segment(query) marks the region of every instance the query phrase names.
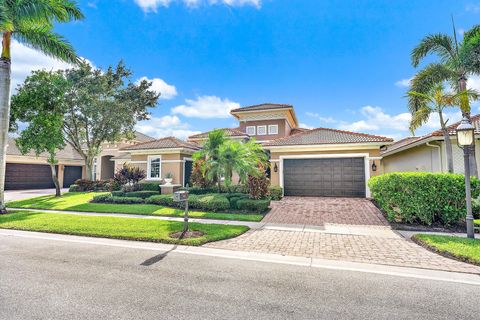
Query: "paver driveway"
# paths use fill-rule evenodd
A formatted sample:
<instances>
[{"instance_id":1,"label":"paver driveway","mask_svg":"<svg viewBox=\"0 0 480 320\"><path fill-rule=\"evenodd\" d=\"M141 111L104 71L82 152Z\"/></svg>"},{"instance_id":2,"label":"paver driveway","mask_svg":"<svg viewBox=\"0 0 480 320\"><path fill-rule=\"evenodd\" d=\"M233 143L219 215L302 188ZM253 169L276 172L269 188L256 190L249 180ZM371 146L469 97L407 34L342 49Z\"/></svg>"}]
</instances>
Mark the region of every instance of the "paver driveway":
<instances>
[{"instance_id":1,"label":"paver driveway","mask_svg":"<svg viewBox=\"0 0 480 320\"><path fill-rule=\"evenodd\" d=\"M260 252L286 255L379 264L472 273L480 273L480 267L471 265L446 258L431 252L406 239L391 229L381 213L369 200L363 199L331 198L313 198L287 197L280 201L273 203L271 212L262 220L267 223L263 228L250 231L236 238L207 244L208 247L236 250Z\"/></svg>"}]
</instances>

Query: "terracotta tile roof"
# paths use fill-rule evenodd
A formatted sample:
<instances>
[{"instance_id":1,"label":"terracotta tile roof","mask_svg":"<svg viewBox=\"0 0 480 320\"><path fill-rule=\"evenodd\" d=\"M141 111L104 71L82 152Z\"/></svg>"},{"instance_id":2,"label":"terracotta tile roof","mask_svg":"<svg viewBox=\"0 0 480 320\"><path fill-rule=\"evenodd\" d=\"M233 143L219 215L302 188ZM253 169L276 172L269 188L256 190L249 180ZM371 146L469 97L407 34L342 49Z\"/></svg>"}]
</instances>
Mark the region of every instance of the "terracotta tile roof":
<instances>
[{"instance_id":1,"label":"terracotta tile roof","mask_svg":"<svg viewBox=\"0 0 480 320\"><path fill-rule=\"evenodd\" d=\"M438 137L439 139L443 139L443 131L440 129L419 137L408 137L400 140L389 146L388 146L387 150L382 152L382 154L387 154L406 146L413 145L417 143L428 139ZM475 128L475 134L480 135L480 114L476 114L478 115L471 116L472 123ZM450 135L452 136L456 134L456 129L460 123L460 120L447 127Z\"/></svg>"},{"instance_id":2,"label":"terracotta tile roof","mask_svg":"<svg viewBox=\"0 0 480 320\"><path fill-rule=\"evenodd\" d=\"M142 133L138 131L135 131L135 140L141 142L145 142L154 140L156 139L152 137Z\"/></svg>"},{"instance_id":3,"label":"terracotta tile roof","mask_svg":"<svg viewBox=\"0 0 480 320\"><path fill-rule=\"evenodd\" d=\"M381 136L353 132L326 128L318 128L296 134L283 138L273 140L264 144L266 146L277 146L300 145L332 144L353 143L385 142L392 142L393 139Z\"/></svg>"},{"instance_id":4,"label":"terracotta tile roof","mask_svg":"<svg viewBox=\"0 0 480 320\"><path fill-rule=\"evenodd\" d=\"M268 103L264 103L262 104L255 105L249 106L247 106L231 110L231 112L255 111L267 110L274 109L284 109L293 108L293 106L288 104L282 104Z\"/></svg>"},{"instance_id":5,"label":"terracotta tile roof","mask_svg":"<svg viewBox=\"0 0 480 320\"><path fill-rule=\"evenodd\" d=\"M223 130L226 136L231 137L241 137L243 136L248 137L248 135L237 128L220 128L220 130ZM201 133L193 135L188 137L188 139L206 139L211 131L209 131L207 132Z\"/></svg>"},{"instance_id":6,"label":"terracotta tile roof","mask_svg":"<svg viewBox=\"0 0 480 320\"><path fill-rule=\"evenodd\" d=\"M304 128L293 128L292 130L291 128L290 135L292 135L300 133L307 131L311 130L310 129Z\"/></svg>"},{"instance_id":7,"label":"terracotta tile roof","mask_svg":"<svg viewBox=\"0 0 480 320\"><path fill-rule=\"evenodd\" d=\"M200 147L198 144L191 142L184 141L174 137L167 137L155 140L137 144L130 146L125 147L120 150L126 150L128 151L133 150L156 149L182 148L190 149L194 150L198 150Z\"/></svg>"},{"instance_id":8,"label":"terracotta tile roof","mask_svg":"<svg viewBox=\"0 0 480 320\"><path fill-rule=\"evenodd\" d=\"M73 148L74 147L67 142L64 149L57 152L57 159L62 160L84 160L82 156ZM23 156L16 144L14 137L9 136L8 139L7 155L18 156ZM31 151L24 156L31 156L36 157L35 152ZM38 158L47 158L48 154L43 152Z\"/></svg>"},{"instance_id":9,"label":"terracotta tile roof","mask_svg":"<svg viewBox=\"0 0 480 320\"><path fill-rule=\"evenodd\" d=\"M130 160L131 158L131 157L130 153L124 152L118 155L111 158L111 160Z\"/></svg>"}]
</instances>

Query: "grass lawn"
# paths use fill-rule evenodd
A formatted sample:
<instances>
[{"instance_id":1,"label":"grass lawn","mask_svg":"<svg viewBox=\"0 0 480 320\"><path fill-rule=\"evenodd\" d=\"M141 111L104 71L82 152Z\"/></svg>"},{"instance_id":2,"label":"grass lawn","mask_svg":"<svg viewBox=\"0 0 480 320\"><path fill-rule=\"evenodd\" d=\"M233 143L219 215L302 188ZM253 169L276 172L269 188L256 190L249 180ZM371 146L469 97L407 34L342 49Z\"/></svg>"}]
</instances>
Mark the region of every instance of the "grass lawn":
<instances>
[{"instance_id":1,"label":"grass lawn","mask_svg":"<svg viewBox=\"0 0 480 320\"><path fill-rule=\"evenodd\" d=\"M480 219L476 219L478 220L474 220L474 222L476 226L480 226Z\"/></svg>"},{"instance_id":2,"label":"grass lawn","mask_svg":"<svg viewBox=\"0 0 480 320\"><path fill-rule=\"evenodd\" d=\"M65 214L46 213L31 211L14 212L4 215L0 215L0 228L77 235L124 239L191 245L201 245L208 242L231 238L240 235L250 229L245 226L238 226L190 223L190 229L196 231L200 231L204 233L203 237L178 240L180 239L169 238L170 233L182 231L183 223L181 222L134 218L108 217L83 216L79 215Z\"/></svg>"},{"instance_id":3,"label":"grass lawn","mask_svg":"<svg viewBox=\"0 0 480 320\"><path fill-rule=\"evenodd\" d=\"M93 203L88 202L95 196L103 193L88 192L90 193L76 192L66 193L59 198L57 198L52 195L39 197L16 201L7 202L7 207L14 208L43 209L88 212L111 213L119 213L162 216L183 217L184 211L180 209L171 208L157 205L147 204L115 204ZM189 216L193 218L215 219L224 220L253 221L261 221L264 216L256 214L235 214L193 211L189 211Z\"/></svg>"},{"instance_id":4,"label":"grass lawn","mask_svg":"<svg viewBox=\"0 0 480 320\"><path fill-rule=\"evenodd\" d=\"M419 234L414 236L416 240L436 251L442 254L455 257L461 260L475 264L480 265L480 239L474 239L462 238L454 236L431 235Z\"/></svg>"}]
</instances>

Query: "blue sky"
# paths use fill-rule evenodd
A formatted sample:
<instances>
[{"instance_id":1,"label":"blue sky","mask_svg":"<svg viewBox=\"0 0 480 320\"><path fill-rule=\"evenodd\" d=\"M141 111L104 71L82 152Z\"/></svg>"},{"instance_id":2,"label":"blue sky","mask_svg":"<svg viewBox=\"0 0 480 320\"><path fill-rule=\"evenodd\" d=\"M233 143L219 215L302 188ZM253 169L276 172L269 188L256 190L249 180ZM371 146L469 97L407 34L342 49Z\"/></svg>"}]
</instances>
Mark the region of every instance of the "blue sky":
<instances>
[{"instance_id":1,"label":"blue sky","mask_svg":"<svg viewBox=\"0 0 480 320\"><path fill-rule=\"evenodd\" d=\"M410 64L409 55L412 48L425 34L440 32L452 33L450 14L454 16L459 34L478 22L480 17L480 1L443 1L439 0L391 1L261 0L88 0L79 2L87 18L82 22L57 26L56 30L70 40L80 55L99 67L106 67L122 59L134 72L133 81L145 77L154 81L155 87L164 94L150 121L139 124L138 129L156 137L174 135L183 138L194 132L209 130L214 127L233 127L237 122L227 113L231 108L266 102L293 104L301 124L310 127L330 127L395 137L399 138L408 135L409 116L406 112L405 84L415 71ZM32 68L61 68L63 64L41 56L16 43L17 53L13 55L14 77L18 83ZM435 118L418 132L425 133L438 126ZM458 112L452 110L447 113L452 122L458 118ZM471 81L473 87L480 87L480 80L476 78Z\"/></svg>"}]
</instances>

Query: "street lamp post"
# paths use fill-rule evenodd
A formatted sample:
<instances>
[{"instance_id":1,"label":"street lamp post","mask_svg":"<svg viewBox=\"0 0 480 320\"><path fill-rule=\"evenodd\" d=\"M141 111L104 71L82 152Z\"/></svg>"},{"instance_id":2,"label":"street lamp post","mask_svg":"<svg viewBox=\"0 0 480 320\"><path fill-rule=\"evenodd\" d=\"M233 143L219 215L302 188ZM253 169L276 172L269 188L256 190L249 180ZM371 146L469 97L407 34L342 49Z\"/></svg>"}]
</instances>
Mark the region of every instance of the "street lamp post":
<instances>
[{"instance_id":1,"label":"street lamp post","mask_svg":"<svg viewBox=\"0 0 480 320\"><path fill-rule=\"evenodd\" d=\"M466 216L467 234L467 238L474 238L474 220L472 212L471 197L470 170L470 153L471 147L474 142L474 131L475 129L467 117L463 117L462 121L456 130L457 134L457 142L459 146L463 149L464 153L464 167L465 179L466 201L467 212Z\"/></svg>"}]
</instances>

